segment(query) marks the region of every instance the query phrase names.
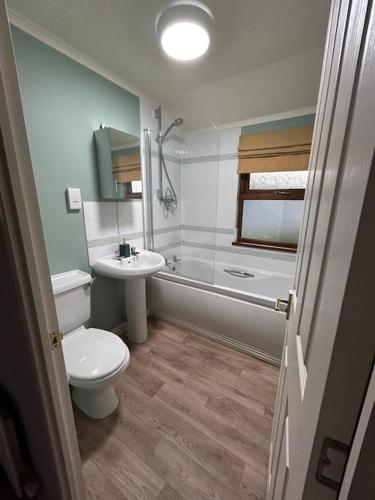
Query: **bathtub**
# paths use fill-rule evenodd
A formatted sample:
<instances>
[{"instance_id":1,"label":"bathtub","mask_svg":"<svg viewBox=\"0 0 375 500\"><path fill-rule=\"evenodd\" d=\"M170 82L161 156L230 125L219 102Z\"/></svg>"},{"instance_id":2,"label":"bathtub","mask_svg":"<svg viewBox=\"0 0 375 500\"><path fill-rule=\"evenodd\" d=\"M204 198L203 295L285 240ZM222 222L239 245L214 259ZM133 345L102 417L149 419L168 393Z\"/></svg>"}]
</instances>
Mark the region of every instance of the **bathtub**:
<instances>
[{"instance_id":1,"label":"bathtub","mask_svg":"<svg viewBox=\"0 0 375 500\"><path fill-rule=\"evenodd\" d=\"M279 364L282 351L286 322L284 313L274 310L276 298L287 298L289 290L292 286L294 276L267 270L233 265L220 262L213 262L202 259L185 257L178 262L172 262L160 272L150 279L150 310L152 315L179 325L187 327L198 333L274 364Z\"/></svg>"}]
</instances>

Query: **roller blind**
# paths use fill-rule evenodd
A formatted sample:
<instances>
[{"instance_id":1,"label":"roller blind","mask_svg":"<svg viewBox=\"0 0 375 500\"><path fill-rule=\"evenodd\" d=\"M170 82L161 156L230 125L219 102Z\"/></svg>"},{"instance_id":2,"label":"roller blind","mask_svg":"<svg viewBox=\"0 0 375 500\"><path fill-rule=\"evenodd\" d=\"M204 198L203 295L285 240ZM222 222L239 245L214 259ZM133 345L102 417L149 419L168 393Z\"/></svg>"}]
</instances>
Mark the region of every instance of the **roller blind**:
<instances>
[{"instance_id":1,"label":"roller blind","mask_svg":"<svg viewBox=\"0 0 375 500\"><path fill-rule=\"evenodd\" d=\"M121 183L125 183L134 181L141 180L141 172L140 153L135 153L130 155L121 154L112 156L112 162L113 174L117 182Z\"/></svg>"},{"instance_id":2,"label":"roller blind","mask_svg":"<svg viewBox=\"0 0 375 500\"><path fill-rule=\"evenodd\" d=\"M252 134L241 135L238 148L238 173L266 172L296 170L306 170L308 167L311 145L313 126L305 126Z\"/></svg>"}]
</instances>

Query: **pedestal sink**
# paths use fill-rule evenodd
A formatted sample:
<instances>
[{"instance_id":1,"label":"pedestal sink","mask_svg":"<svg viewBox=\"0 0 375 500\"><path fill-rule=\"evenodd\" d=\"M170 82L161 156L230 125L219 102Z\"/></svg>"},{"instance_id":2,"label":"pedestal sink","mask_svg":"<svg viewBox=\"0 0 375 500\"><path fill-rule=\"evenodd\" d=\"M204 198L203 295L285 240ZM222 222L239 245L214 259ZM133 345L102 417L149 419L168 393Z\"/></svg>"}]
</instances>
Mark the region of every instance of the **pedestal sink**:
<instances>
[{"instance_id":1,"label":"pedestal sink","mask_svg":"<svg viewBox=\"0 0 375 500\"><path fill-rule=\"evenodd\" d=\"M126 307L128 323L128 337L131 342L138 343L142 343L146 341L148 336L147 329L146 294L145 278L157 272L165 266L165 259L159 254L144 250L137 250L138 255L133 255L127 258L119 258L112 255L100 258L96 260L93 267L96 273L109 277L126 280Z\"/></svg>"}]
</instances>

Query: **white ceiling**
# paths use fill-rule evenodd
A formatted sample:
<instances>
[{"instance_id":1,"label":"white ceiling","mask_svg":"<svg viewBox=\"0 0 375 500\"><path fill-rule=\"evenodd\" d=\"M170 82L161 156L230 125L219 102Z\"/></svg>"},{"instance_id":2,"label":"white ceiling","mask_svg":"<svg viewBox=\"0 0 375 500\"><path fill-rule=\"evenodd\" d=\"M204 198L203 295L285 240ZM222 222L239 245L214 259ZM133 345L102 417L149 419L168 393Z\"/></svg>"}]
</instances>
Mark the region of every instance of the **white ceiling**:
<instances>
[{"instance_id":1,"label":"white ceiling","mask_svg":"<svg viewBox=\"0 0 375 500\"><path fill-rule=\"evenodd\" d=\"M318 81L329 9L330 0L204 0L215 16L214 37L209 51L203 59L191 63L179 64L171 61L162 54L157 42L155 30L155 18L169 0L9 0L6 5L15 11L116 73L141 90L157 99L174 116L181 115L187 120L212 121L218 124L249 118L261 114L282 112L292 108L315 105Z\"/></svg>"}]
</instances>

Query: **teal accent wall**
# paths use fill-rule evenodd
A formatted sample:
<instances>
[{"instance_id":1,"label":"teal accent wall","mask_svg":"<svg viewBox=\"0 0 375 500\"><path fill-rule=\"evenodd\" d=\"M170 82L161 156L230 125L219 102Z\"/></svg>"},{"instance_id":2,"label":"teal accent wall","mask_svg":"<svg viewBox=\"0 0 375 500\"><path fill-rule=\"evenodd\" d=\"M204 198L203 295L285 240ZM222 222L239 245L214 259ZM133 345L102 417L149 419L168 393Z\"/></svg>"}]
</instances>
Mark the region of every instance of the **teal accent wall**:
<instances>
[{"instance_id":1,"label":"teal accent wall","mask_svg":"<svg viewBox=\"0 0 375 500\"><path fill-rule=\"evenodd\" d=\"M241 133L242 135L254 133L260 133L273 130L278 130L286 128L301 127L310 125L314 125L315 114L308 114L295 117L283 119L262 123L241 127Z\"/></svg>"},{"instance_id":2,"label":"teal accent wall","mask_svg":"<svg viewBox=\"0 0 375 500\"><path fill-rule=\"evenodd\" d=\"M35 178L51 275L76 268L90 272L84 225L83 211L68 213L64 192L67 187L80 187L83 201L98 201L98 180L93 133L102 123L136 136L140 135L140 117L139 98L13 26L12 33L24 112ZM122 289L116 281L100 277L93 288L92 307L92 322L96 327L111 329L124 319L124 305Z\"/></svg>"}]
</instances>

